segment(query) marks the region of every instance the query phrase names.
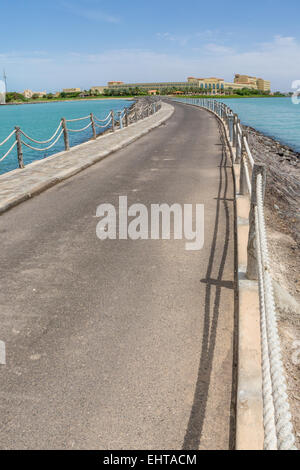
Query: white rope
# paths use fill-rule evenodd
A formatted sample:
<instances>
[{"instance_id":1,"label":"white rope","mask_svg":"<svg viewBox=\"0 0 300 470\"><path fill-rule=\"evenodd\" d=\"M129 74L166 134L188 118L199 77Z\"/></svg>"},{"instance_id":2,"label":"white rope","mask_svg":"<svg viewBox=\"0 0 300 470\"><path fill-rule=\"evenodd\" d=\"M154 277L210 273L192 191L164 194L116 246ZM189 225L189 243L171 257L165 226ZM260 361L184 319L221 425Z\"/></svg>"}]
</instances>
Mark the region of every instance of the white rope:
<instances>
[{"instance_id":1,"label":"white rope","mask_svg":"<svg viewBox=\"0 0 300 470\"><path fill-rule=\"evenodd\" d=\"M84 120L89 119L90 119L90 115L88 115L88 116L80 118L73 119L69 119L67 120L66 118L66 122L75 122Z\"/></svg>"},{"instance_id":2,"label":"white rope","mask_svg":"<svg viewBox=\"0 0 300 470\"><path fill-rule=\"evenodd\" d=\"M58 134L60 127L61 129L62 124L61 121L57 129L51 138L45 141L39 141L34 139L30 137L26 134L20 129L20 131L24 136L25 137L29 140L35 143L40 144L46 144L53 140L53 138Z\"/></svg>"},{"instance_id":3,"label":"white rope","mask_svg":"<svg viewBox=\"0 0 300 470\"><path fill-rule=\"evenodd\" d=\"M112 118L104 125L103 126L96 123L95 124L96 127L101 128L105 128L112 122Z\"/></svg>"},{"instance_id":4,"label":"white rope","mask_svg":"<svg viewBox=\"0 0 300 470\"><path fill-rule=\"evenodd\" d=\"M255 163L250 150L249 147L247 140L248 139L244 136L243 140L247 154L251 165L251 169L252 168L254 167L254 163Z\"/></svg>"},{"instance_id":5,"label":"white rope","mask_svg":"<svg viewBox=\"0 0 300 470\"><path fill-rule=\"evenodd\" d=\"M106 118L102 120L98 118L95 116L94 117L95 120L99 122L104 122L108 119L111 118L111 111L106 117Z\"/></svg>"},{"instance_id":6,"label":"white rope","mask_svg":"<svg viewBox=\"0 0 300 470\"><path fill-rule=\"evenodd\" d=\"M279 450L296 450L295 441L287 392L287 388L281 354L281 349L276 316L275 305L272 281L270 273L269 258L265 224L263 201L263 189L262 176L260 173L257 177L256 187L257 195L257 208L259 236L261 247L262 274L264 300L266 319L266 329L268 344L268 350L270 366L270 373L272 385L273 398L277 439L277 446Z\"/></svg>"},{"instance_id":7,"label":"white rope","mask_svg":"<svg viewBox=\"0 0 300 470\"><path fill-rule=\"evenodd\" d=\"M272 386L270 370L266 324L265 301L264 296L263 275L262 264L261 243L259 229L258 212L256 206L255 208L256 245L259 285L260 311L261 336L262 366L262 382L263 412L264 434L265 435L264 446L264 450L277 450L277 441L275 421L275 413L272 392Z\"/></svg>"},{"instance_id":8,"label":"white rope","mask_svg":"<svg viewBox=\"0 0 300 470\"><path fill-rule=\"evenodd\" d=\"M70 132L76 133L81 132L89 128L92 124L91 122L85 127L77 130L73 129L68 129L70 128L66 129Z\"/></svg>"},{"instance_id":9,"label":"white rope","mask_svg":"<svg viewBox=\"0 0 300 470\"><path fill-rule=\"evenodd\" d=\"M9 136L3 141L0 143L0 147L4 144L15 134L16 130L13 130Z\"/></svg>"},{"instance_id":10,"label":"white rope","mask_svg":"<svg viewBox=\"0 0 300 470\"><path fill-rule=\"evenodd\" d=\"M45 148L39 148L33 147L27 143L22 140L22 144L23 144L27 147L33 150L40 151L42 152L47 150L51 148L57 143L63 132L63 128L60 133L54 142L49 146Z\"/></svg>"},{"instance_id":11,"label":"white rope","mask_svg":"<svg viewBox=\"0 0 300 470\"><path fill-rule=\"evenodd\" d=\"M252 187L249 172L248 165L246 160L243 156L242 163L244 166L245 175L246 179L247 186L249 195L251 196L252 191Z\"/></svg>"},{"instance_id":12,"label":"white rope","mask_svg":"<svg viewBox=\"0 0 300 470\"><path fill-rule=\"evenodd\" d=\"M241 148L241 139L239 134L237 134L238 144L239 148Z\"/></svg>"},{"instance_id":13,"label":"white rope","mask_svg":"<svg viewBox=\"0 0 300 470\"><path fill-rule=\"evenodd\" d=\"M16 145L17 143L17 141L15 141L10 148L2 158L1 156L0 162L4 160L6 158Z\"/></svg>"}]
</instances>

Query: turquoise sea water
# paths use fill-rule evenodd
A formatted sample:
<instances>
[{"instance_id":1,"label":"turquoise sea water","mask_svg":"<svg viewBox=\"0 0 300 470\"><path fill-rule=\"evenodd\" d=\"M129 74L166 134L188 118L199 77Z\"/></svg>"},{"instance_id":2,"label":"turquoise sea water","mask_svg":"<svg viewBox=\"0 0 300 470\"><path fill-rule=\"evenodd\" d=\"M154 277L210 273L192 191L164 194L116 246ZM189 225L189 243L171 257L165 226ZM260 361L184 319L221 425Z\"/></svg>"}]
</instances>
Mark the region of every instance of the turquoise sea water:
<instances>
[{"instance_id":1,"label":"turquoise sea water","mask_svg":"<svg viewBox=\"0 0 300 470\"><path fill-rule=\"evenodd\" d=\"M241 99L225 99L219 100L227 104L233 111L239 115L242 123L250 126L275 139L299 152L300 152L300 105L293 104L291 98L245 98Z\"/></svg>"},{"instance_id":2,"label":"turquoise sea water","mask_svg":"<svg viewBox=\"0 0 300 470\"><path fill-rule=\"evenodd\" d=\"M111 110L117 111L132 105L132 101L124 100L106 100L94 100L61 102L30 104L5 106L0 106L0 144L11 132L15 126L19 126L25 133L36 140L46 140L52 136L57 128L61 118L72 119L89 115L92 111L99 119L104 119ZM50 155L64 150L64 143L63 136L62 136L54 147L44 152L37 152L23 146L24 160L25 165L35 160L45 158ZM10 171L18 167L17 160L16 146L11 153L0 164L0 174ZM86 141L92 136L92 132L91 127L85 131L78 133L70 133L70 145L73 146ZM0 159L15 141L14 135L9 141L0 148ZM69 128L78 129L85 127L90 122L86 120L68 124ZM39 147L46 147L50 144L41 145L29 142L32 146ZM101 129L97 128L97 134Z\"/></svg>"}]
</instances>

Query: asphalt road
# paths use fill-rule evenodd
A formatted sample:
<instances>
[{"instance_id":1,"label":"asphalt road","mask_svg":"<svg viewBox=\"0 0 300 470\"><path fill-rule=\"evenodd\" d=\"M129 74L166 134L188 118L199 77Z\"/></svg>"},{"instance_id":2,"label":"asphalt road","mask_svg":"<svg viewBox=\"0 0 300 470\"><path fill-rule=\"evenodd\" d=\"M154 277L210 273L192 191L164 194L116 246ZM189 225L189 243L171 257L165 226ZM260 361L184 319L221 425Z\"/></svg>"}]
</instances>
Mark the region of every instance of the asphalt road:
<instances>
[{"instance_id":1,"label":"asphalt road","mask_svg":"<svg viewBox=\"0 0 300 470\"><path fill-rule=\"evenodd\" d=\"M131 145L69 180L16 207L0 217L0 283L0 339L6 343L7 364L0 366L0 449L226 449L233 445L234 425L233 407L234 403L234 327L235 317L233 184L229 158L225 155L216 119L206 111L177 104L176 111L168 122ZM119 195L127 195L129 204L139 202L148 206L153 203L203 203L205 207L205 243L202 251L185 251L185 240L99 240L96 236L96 209L101 202L117 205Z\"/></svg>"}]
</instances>

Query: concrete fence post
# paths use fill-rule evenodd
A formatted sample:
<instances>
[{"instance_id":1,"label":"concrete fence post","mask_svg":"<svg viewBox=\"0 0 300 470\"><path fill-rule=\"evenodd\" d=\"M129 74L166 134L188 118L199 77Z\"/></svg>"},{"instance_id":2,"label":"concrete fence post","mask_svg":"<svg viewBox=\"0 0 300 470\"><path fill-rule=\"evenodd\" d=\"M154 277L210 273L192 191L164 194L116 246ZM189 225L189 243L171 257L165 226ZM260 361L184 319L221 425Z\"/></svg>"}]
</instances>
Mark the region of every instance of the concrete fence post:
<instances>
[{"instance_id":1,"label":"concrete fence post","mask_svg":"<svg viewBox=\"0 0 300 470\"><path fill-rule=\"evenodd\" d=\"M266 181L266 170L265 165L261 164L254 164L252 175L252 184L251 201L249 219L249 233L247 253L247 268L246 275L249 280L257 280L258 278L257 258L256 247L256 238L255 215L255 209L257 205L257 190L256 185L257 181L257 177L260 173L262 175L263 185L263 199L264 197Z\"/></svg>"},{"instance_id":2,"label":"concrete fence post","mask_svg":"<svg viewBox=\"0 0 300 470\"><path fill-rule=\"evenodd\" d=\"M93 134L93 139L95 140L97 136L96 135L96 130L94 118L93 113L90 113L90 117L92 130Z\"/></svg>"},{"instance_id":3,"label":"concrete fence post","mask_svg":"<svg viewBox=\"0 0 300 470\"><path fill-rule=\"evenodd\" d=\"M128 120L129 122L128 117L128 110L126 107L125 112L125 125L127 128L129 124Z\"/></svg>"},{"instance_id":4,"label":"concrete fence post","mask_svg":"<svg viewBox=\"0 0 300 470\"><path fill-rule=\"evenodd\" d=\"M17 148L18 164L20 169L22 169L24 168L23 153L22 147L21 136L20 128L17 126L15 127L16 133Z\"/></svg>"},{"instance_id":5,"label":"concrete fence post","mask_svg":"<svg viewBox=\"0 0 300 470\"><path fill-rule=\"evenodd\" d=\"M62 125L64 136L64 138L65 150L68 151L70 150L69 139L68 131L67 127L67 123L65 118L62 118L61 121L62 121Z\"/></svg>"},{"instance_id":6,"label":"concrete fence post","mask_svg":"<svg viewBox=\"0 0 300 470\"><path fill-rule=\"evenodd\" d=\"M113 110L111 110L111 114L112 126L112 132L116 131L115 130L115 115Z\"/></svg>"}]
</instances>

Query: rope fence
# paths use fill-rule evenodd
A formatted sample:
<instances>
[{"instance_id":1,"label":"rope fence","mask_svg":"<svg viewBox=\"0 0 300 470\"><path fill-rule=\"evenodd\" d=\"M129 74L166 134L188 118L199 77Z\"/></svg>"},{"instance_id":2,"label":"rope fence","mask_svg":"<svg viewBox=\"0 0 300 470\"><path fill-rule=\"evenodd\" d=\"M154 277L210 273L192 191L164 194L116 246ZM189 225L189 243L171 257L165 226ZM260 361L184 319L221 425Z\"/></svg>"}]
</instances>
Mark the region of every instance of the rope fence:
<instances>
[{"instance_id":1,"label":"rope fence","mask_svg":"<svg viewBox=\"0 0 300 470\"><path fill-rule=\"evenodd\" d=\"M113 133L117 128L122 129L160 110L161 104L160 100L155 100L145 106L138 101L131 106L130 111L128 107L117 111L111 110L107 116L103 119L99 118L92 113L87 116L71 119L62 118L54 134L48 140L37 140L26 134L23 130L16 126L14 130L0 143L0 148L15 136L15 140L5 154L0 157L0 163L11 154L15 147L17 148L18 167L21 169L25 167L23 155L23 146L34 151L41 152L47 151L56 145L63 135L65 151L69 151L70 147L69 134L80 133L92 128L93 139L95 139L102 133L110 129ZM80 129L69 128L68 124L87 120L91 121L86 125ZM51 144L46 147L35 147L28 142L32 142L39 145ZM97 128L102 130L97 135Z\"/></svg>"},{"instance_id":2,"label":"rope fence","mask_svg":"<svg viewBox=\"0 0 300 470\"><path fill-rule=\"evenodd\" d=\"M287 386L282 358L276 311L269 258L268 246L264 210L264 201L266 181L266 169L264 165L255 163L247 138L246 133L237 115L224 103L210 99L192 99L175 99L175 101L182 102L207 109L219 117L224 124L227 132L232 152L233 163L240 165L240 195L249 195L250 201L248 252L247 270L246 274L248 279L258 281L260 302L261 345L262 357L262 385L264 436L264 450L296 450L295 440L287 391Z\"/></svg>"}]
</instances>

